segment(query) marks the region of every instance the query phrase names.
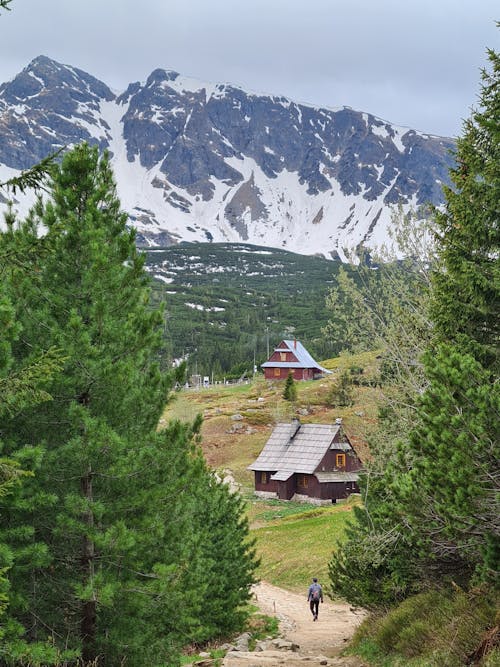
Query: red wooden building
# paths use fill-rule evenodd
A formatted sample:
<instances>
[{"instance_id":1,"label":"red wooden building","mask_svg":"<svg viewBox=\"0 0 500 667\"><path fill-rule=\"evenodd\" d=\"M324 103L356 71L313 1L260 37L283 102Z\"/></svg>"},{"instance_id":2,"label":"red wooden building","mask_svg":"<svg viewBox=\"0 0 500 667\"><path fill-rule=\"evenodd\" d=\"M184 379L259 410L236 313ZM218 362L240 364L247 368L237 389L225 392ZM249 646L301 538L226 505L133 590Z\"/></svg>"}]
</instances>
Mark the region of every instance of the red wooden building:
<instances>
[{"instance_id":1,"label":"red wooden building","mask_svg":"<svg viewBox=\"0 0 500 667\"><path fill-rule=\"evenodd\" d=\"M303 500L319 504L333 503L354 493L359 493L358 474L362 464L342 428L340 419L334 425L324 424L301 424L297 419L290 423L281 423L277 425L256 461L248 467L255 475L255 494L262 497L278 498L284 500Z\"/></svg>"},{"instance_id":2,"label":"red wooden building","mask_svg":"<svg viewBox=\"0 0 500 667\"><path fill-rule=\"evenodd\" d=\"M316 362L303 345L298 340L283 340L274 350L272 354L269 358L262 366L266 380L278 380L287 378L289 371L292 371L295 380L308 380L315 379L331 372Z\"/></svg>"}]
</instances>

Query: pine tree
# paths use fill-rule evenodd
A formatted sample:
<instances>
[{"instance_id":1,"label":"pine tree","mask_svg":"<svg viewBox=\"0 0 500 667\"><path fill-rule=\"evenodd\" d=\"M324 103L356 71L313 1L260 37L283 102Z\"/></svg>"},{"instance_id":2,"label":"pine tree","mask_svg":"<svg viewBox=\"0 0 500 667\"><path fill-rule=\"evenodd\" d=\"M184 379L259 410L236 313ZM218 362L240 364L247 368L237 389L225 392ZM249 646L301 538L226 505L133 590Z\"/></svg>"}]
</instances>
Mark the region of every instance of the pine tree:
<instances>
[{"instance_id":1,"label":"pine tree","mask_svg":"<svg viewBox=\"0 0 500 667\"><path fill-rule=\"evenodd\" d=\"M491 71L483 70L479 108L464 125L463 136L457 141L457 166L450 174L456 189L445 188L446 210L436 214L438 230L437 246L440 263L433 277L431 312L441 346L427 354L425 368L431 384L422 398L419 410L420 425L412 432L410 443L415 454L411 487L432 488L434 462L442 461L443 479L429 494L428 506L433 529L422 531L428 538L427 548L433 556L454 554L461 565L465 564L479 577L491 578L493 570L500 568L500 526L498 522L498 477L500 408L498 393L499 354L500 254L499 202L500 192L500 55L492 50L488 50Z\"/></svg>"},{"instance_id":2,"label":"pine tree","mask_svg":"<svg viewBox=\"0 0 500 667\"><path fill-rule=\"evenodd\" d=\"M61 370L62 362L60 353L54 349L46 350L28 364L16 369L12 349L14 344L22 334L22 328L15 316L15 309L7 293L8 278L19 273L31 275L26 262L26 256L33 256L33 247L24 246L20 239L14 239L10 226L13 222L12 216L7 214L7 232L0 234L0 435L4 430L3 426L21 412L41 403L52 400L46 388L51 379ZM74 659L76 652L60 650L49 641L28 642L24 641L25 629L11 612L13 592L10 583L10 572L16 565L16 550L0 528L0 658L3 664L59 665L66 659ZM8 459L5 455L6 444L0 437L0 450L2 454L0 461L0 505L5 516L16 506L12 498L31 473L20 465L30 454L29 448L22 446ZM17 531L22 530L22 526L16 526Z\"/></svg>"},{"instance_id":3,"label":"pine tree","mask_svg":"<svg viewBox=\"0 0 500 667\"><path fill-rule=\"evenodd\" d=\"M293 375L292 371L289 371L286 381L283 393L283 397L284 399L293 403L297 400L297 389L295 381Z\"/></svg>"},{"instance_id":4,"label":"pine tree","mask_svg":"<svg viewBox=\"0 0 500 667\"><path fill-rule=\"evenodd\" d=\"M490 383L490 370L485 370L473 357L454 346L443 345L428 352L424 360L429 386L419 400L418 409L419 422L409 435L409 442L402 445L411 451L413 465L397 482L397 502L395 509L405 513L409 528L415 535L421 558L427 563L426 576L437 580L450 570L455 579L468 583L472 576L493 580L500 564L485 557L499 541L500 525L498 498L498 463L500 456L500 394L498 383Z\"/></svg>"},{"instance_id":5,"label":"pine tree","mask_svg":"<svg viewBox=\"0 0 500 667\"><path fill-rule=\"evenodd\" d=\"M480 106L464 124L463 134L457 141L457 166L449 172L455 188L445 188L446 210L436 213L439 252L441 265L435 273L433 283L432 314L434 323L443 340L454 341L464 350L470 352L485 365L493 365L498 373L498 344L500 331L498 314L500 306L500 265L499 260L500 238L499 218L500 174L500 55L490 49L491 72L485 70L482 74L483 82L480 99Z\"/></svg>"},{"instance_id":6,"label":"pine tree","mask_svg":"<svg viewBox=\"0 0 500 667\"><path fill-rule=\"evenodd\" d=\"M249 538L249 529L244 510L244 501L238 493L233 493L225 483L216 479L215 475L200 461L200 479L195 491L200 497L199 510L194 518L203 536L200 542L200 561L203 567L203 576L197 588L203 586L202 607L202 615L205 620L205 627L201 627L197 639L202 642L215 635L229 636L242 627L247 616L250 597L250 586L255 583L254 568L256 563L254 541Z\"/></svg>"},{"instance_id":7,"label":"pine tree","mask_svg":"<svg viewBox=\"0 0 500 667\"><path fill-rule=\"evenodd\" d=\"M336 407L345 407L353 404L353 386L352 377L348 370L343 371L335 384L333 384L326 397L326 401L329 406Z\"/></svg>"},{"instance_id":8,"label":"pine tree","mask_svg":"<svg viewBox=\"0 0 500 667\"><path fill-rule=\"evenodd\" d=\"M394 602L422 586L439 586L450 577L464 585L479 581L492 582L498 574L500 547L498 479L500 405L498 390L498 290L500 285L498 268L499 128L498 54L489 52L493 73L483 73L482 107L465 125L463 137L458 142L457 167L451 174L457 189L445 189L447 204L445 213L437 213L437 260L431 286L431 312L434 322L433 336L426 336L427 352L415 361L421 366L421 391L405 394L410 413L406 423L388 408L376 444L372 449L373 459L361 481L365 504L338 558L331 559L330 574L333 588L358 604L379 605Z\"/></svg>"},{"instance_id":9,"label":"pine tree","mask_svg":"<svg viewBox=\"0 0 500 667\"><path fill-rule=\"evenodd\" d=\"M5 423L6 448L36 474L18 491L0 525L1 535L17 555L9 577L15 596L12 611L29 630L31 642L51 630L53 641L79 651L86 662L103 655L106 664L160 665L170 662L179 645L188 643L200 634L205 562L203 551L197 546L204 531L196 520L202 506L211 500L208 488L204 497L189 492L205 479L192 453L197 428L174 424L158 434L156 428L175 376L162 371L159 364L163 313L150 304L150 282L120 207L107 157L100 159L96 149L83 145L66 154L54 177L51 200L37 206L19 232L36 244L39 225L47 232L38 242L47 251L37 259L32 280L9 281L24 334L13 348L18 363L25 363L40 351L56 346L65 355L64 370L47 385L54 400L21 413ZM242 567L248 576L237 583L238 600L245 601L255 565L252 555L242 554ZM221 630L216 622L205 635Z\"/></svg>"}]
</instances>

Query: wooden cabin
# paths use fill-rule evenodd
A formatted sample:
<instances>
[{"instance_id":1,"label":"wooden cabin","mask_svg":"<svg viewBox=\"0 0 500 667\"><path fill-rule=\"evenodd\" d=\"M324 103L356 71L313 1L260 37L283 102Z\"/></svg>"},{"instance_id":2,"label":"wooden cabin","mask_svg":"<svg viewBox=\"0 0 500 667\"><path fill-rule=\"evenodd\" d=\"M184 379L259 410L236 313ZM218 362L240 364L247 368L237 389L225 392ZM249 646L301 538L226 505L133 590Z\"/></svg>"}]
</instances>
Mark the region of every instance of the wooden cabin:
<instances>
[{"instance_id":1,"label":"wooden cabin","mask_svg":"<svg viewBox=\"0 0 500 667\"><path fill-rule=\"evenodd\" d=\"M332 372L317 363L303 345L295 339L293 340L283 340L274 350L270 357L263 365L265 379L270 380L285 380L288 376L289 371L291 371L295 380L309 380L316 379Z\"/></svg>"},{"instance_id":2,"label":"wooden cabin","mask_svg":"<svg viewBox=\"0 0 500 667\"><path fill-rule=\"evenodd\" d=\"M254 471L255 494L260 497L307 501L316 504L328 504L347 497L353 493L359 493L358 478L362 464L345 433L339 420L334 424L301 424L299 420L294 420L290 423L279 423L274 429L258 458L247 468Z\"/></svg>"}]
</instances>

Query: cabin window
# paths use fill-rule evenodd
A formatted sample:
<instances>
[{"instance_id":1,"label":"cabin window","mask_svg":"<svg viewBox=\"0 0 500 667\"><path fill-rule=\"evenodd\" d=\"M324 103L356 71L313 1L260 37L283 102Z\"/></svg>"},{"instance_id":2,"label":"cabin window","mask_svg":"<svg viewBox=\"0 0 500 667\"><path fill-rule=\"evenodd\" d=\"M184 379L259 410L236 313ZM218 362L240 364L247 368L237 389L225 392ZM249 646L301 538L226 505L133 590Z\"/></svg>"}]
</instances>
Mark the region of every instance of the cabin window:
<instances>
[{"instance_id":1,"label":"cabin window","mask_svg":"<svg viewBox=\"0 0 500 667\"><path fill-rule=\"evenodd\" d=\"M345 467L346 463L346 459L345 454L337 454L336 457L336 467L342 468Z\"/></svg>"},{"instance_id":2,"label":"cabin window","mask_svg":"<svg viewBox=\"0 0 500 667\"><path fill-rule=\"evenodd\" d=\"M287 361L286 360L286 352L280 352L280 360L283 362Z\"/></svg>"},{"instance_id":3,"label":"cabin window","mask_svg":"<svg viewBox=\"0 0 500 667\"><path fill-rule=\"evenodd\" d=\"M267 484L269 481L269 473L267 472L261 472L261 484Z\"/></svg>"},{"instance_id":4,"label":"cabin window","mask_svg":"<svg viewBox=\"0 0 500 667\"><path fill-rule=\"evenodd\" d=\"M307 488L308 486L308 479L307 475L298 475L298 486L301 488Z\"/></svg>"},{"instance_id":5,"label":"cabin window","mask_svg":"<svg viewBox=\"0 0 500 667\"><path fill-rule=\"evenodd\" d=\"M274 376L278 376L279 378L280 374L280 369L281 368L278 367L274 368Z\"/></svg>"}]
</instances>

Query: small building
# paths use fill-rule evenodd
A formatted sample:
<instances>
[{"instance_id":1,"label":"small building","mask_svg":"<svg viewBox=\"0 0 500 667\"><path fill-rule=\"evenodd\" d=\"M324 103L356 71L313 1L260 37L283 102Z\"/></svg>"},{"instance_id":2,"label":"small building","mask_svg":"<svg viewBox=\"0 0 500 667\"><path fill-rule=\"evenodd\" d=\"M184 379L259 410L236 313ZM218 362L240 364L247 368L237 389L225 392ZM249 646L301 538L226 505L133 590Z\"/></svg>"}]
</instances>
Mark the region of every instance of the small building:
<instances>
[{"instance_id":1,"label":"small building","mask_svg":"<svg viewBox=\"0 0 500 667\"><path fill-rule=\"evenodd\" d=\"M289 423L279 423L274 429L258 458L247 468L254 471L256 496L286 500L301 500L319 504L333 503L354 493L359 493L358 478L362 464L345 433L339 420L334 424L302 424L296 419Z\"/></svg>"},{"instance_id":2,"label":"small building","mask_svg":"<svg viewBox=\"0 0 500 667\"><path fill-rule=\"evenodd\" d=\"M270 380L287 379L289 371L291 371L295 380L307 380L316 379L332 372L317 363L303 345L295 339L293 340L283 340L275 349L267 361L261 365L263 366L265 379Z\"/></svg>"}]
</instances>

